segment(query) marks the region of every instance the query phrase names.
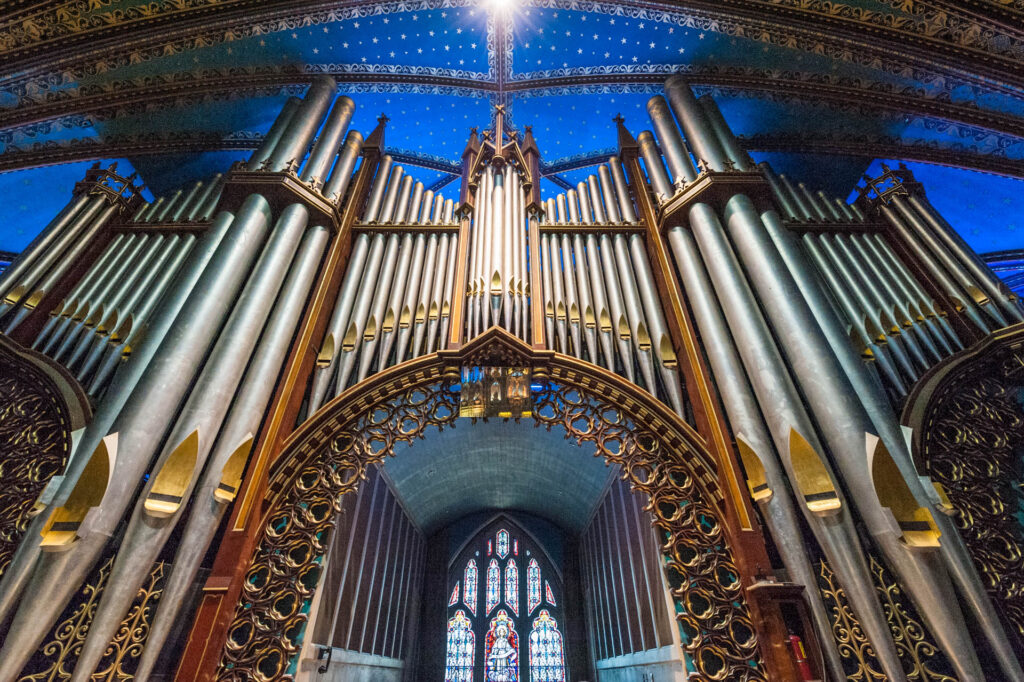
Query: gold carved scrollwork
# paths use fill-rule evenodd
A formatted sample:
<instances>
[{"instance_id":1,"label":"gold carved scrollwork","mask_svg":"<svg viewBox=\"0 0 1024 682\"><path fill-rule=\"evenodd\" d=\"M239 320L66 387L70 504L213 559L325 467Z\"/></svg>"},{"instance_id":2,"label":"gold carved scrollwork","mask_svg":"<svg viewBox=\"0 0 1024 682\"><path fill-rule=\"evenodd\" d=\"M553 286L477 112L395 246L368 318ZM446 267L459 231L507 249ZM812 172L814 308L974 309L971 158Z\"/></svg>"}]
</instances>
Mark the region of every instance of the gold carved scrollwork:
<instances>
[{"instance_id":1,"label":"gold carved scrollwork","mask_svg":"<svg viewBox=\"0 0 1024 682\"><path fill-rule=\"evenodd\" d=\"M870 555L870 568L878 596L908 679L923 682L958 682L950 673L949 663L934 642L892 575L874 555ZM887 679L878 662L873 648L863 631L847 600L845 592L827 563L822 559L819 563L819 589L830 612L833 635L846 669L847 679L858 682L883 681Z\"/></svg>"},{"instance_id":2,"label":"gold carved scrollwork","mask_svg":"<svg viewBox=\"0 0 1024 682\"><path fill-rule=\"evenodd\" d=\"M115 555L110 555L89 577L77 595L65 610L62 618L51 631L49 637L23 671L19 682L56 682L70 679L113 565ZM153 614L162 589L165 567L164 562L156 562L107 649L97 671L90 678L97 682L116 682L133 679L135 667L144 648Z\"/></svg>"},{"instance_id":3,"label":"gold carved scrollwork","mask_svg":"<svg viewBox=\"0 0 1024 682\"><path fill-rule=\"evenodd\" d=\"M50 479L62 470L69 456L71 424L66 404L56 387L40 369L5 346L0 346L0 576L6 570L31 518L33 505Z\"/></svg>"},{"instance_id":4,"label":"gold carved scrollwork","mask_svg":"<svg viewBox=\"0 0 1024 682\"><path fill-rule=\"evenodd\" d=\"M1023 329L1010 328L1005 340L995 337L973 349L950 370L935 380L937 384L926 405L920 406L918 412L910 412L910 422L919 436L915 453L919 469L943 488L955 510L954 518L979 572L1018 646L1024 648L1024 528L1019 519L1019 510L1024 503L1024 475L1021 452L1024 442L1024 413L1019 399L1024 385L1024 351L1014 346Z\"/></svg>"},{"instance_id":5,"label":"gold carved scrollwork","mask_svg":"<svg viewBox=\"0 0 1024 682\"><path fill-rule=\"evenodd\" d=\"M280 459L285 462L272 472L263 527L249 566L218 671L218 680L256 682L289 678L288 668L300 649L307 616L305 607L314 593L341 496L355 490L369 466L394 453L395 444L425 437L427 429L454 426L459 411L458 394L450 390L458 381L458 372L438 364L381 383L361 395L345 396L316 416ZM535 425L565 429L567 439L595 445L595 455L620 466L627 481L650 497L649 509L656 519L686 651L698 670L693 680L765 681L758 643L717 503L721 498L697 448L687 449L678 435L670 437L657 416L645 413L630 396L623 396L611 385L572 385L550 367L533 368L545 388L533 394ZM495 365L495 358L466 357L460 361Z\"/></svg>"}]
</instances>

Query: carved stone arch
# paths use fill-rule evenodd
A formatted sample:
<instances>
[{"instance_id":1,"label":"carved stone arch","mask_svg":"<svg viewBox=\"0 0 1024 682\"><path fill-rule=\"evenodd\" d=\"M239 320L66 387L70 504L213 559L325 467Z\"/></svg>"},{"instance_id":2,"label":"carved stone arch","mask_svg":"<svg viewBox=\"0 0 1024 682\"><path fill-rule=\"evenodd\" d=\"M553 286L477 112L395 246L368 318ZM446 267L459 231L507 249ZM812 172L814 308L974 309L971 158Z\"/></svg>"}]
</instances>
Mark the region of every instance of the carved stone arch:
<instances>
[{"instance_id":1,"label":"carved stone arch","mask_svg":"<svg viewBox=\"0 0 1024 682\"><path fill-rule=\"evenodd\" d=\"M85 393L75 379L63 368L42 354L24 348L0 334L0 576L6 570L32 518L35 503L51 478L64 470L72 449L72 432L85 426L91 417L91 408Z\"/></svg>"},{"instance_id":2,"label":"carved stone arch","mask_svg":"<svg viewBox=\"0 0 1024 682\"><path fill-rule=\"evenodd\" d=\"M459 415L458 393L452 390L463 366L530 366L535 380L533 418L536 426L564 428L567 438L595 446L595 454L617 464L633 488L650 496L649 509L662 542L665 568L686 650L701 680L765 680L764 644L759 642L733 555L736 531L727 523L716 469L701 437L666 407L634 385L595 366L549 351L535 351L500 329L493 328L458 351L443 351L391 368L350 389L318 411L291 436L271 473L258 537L218 670L218 680L256 681L289 678L293 660L299 652L307 618L306 607L313 596L341 496L356 489L368 466L394 454L394 444L424 438L428 429L452 427Z\"/></svg>"},{"instance_id":3,"label":"carved stone arch","mask_svg":"<svg viewBox=\"0 0 1024 682\"><path fill-rule=\"evenodd\" d=\"M912 452L917 470L940 486L980 576L985 582L990 596L1018 647L1024 650L1024 529L1018 511L1024 503L1024 324L1017 324L992 334L979 343L937 365L917 383L904 408L902 422L913 430Z\"/></svg>"}]
</instances>

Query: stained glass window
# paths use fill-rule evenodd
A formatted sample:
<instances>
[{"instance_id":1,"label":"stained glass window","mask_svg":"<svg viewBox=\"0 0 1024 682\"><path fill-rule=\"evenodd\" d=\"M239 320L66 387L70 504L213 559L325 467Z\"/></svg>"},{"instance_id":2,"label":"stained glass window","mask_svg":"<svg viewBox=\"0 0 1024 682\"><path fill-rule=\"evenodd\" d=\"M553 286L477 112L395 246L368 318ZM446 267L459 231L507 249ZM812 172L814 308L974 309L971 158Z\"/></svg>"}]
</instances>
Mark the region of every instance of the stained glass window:
<instances>
[{"instance_id":1,"label":"stained glass window","mask_svg":"<svg viewBox=\"0 0 1024 682\"><path fill-rule=\"evenodd\" d=\"M453 618L448 621L446 665L445 682L472 682L475 648L475 638L470 621L462 610L458 610Z\"/></svg>"},{"instance_id":2,"label":"stained glass window","mask_svg":"<svg viewBox=\"0 0 1024 682\"><path fill-rule=\"evenodd\" d=\"M501 587L501 573L497 559L492 559L489 564L487 572L486 593L486 600L484 614L489 615L493 608L499 604L501 599L500 595Z\"/></svg>"},{"instance_id":3,"label":"stained glass window","mask_svg":"<svg viewBox=\"0 0 1024 682\"><path fill-rule=\"evenodd\" d=\"M509 607L515 616L519 616L518 584L519 586L518 573L518 568L515 559L509 559L505 569L505 602Z\"/></svg>"},{"instance_id":4,"label":"stained glass window","mask_svg":"<svg viewBox=\"0 0 1024 682\"><path fill-rule=\"evenodd\" d=\"M529 638L529 649L531 677L529 682L565 682L566 678L565 674L564 655L562 635L558 630L556 621L552 618L547 610L541 610L534 622Z\"/></svg>"},{"instance_id":5,"label":"stained glass window","mask_svg":"<svg viewBox=\"0 0 1024 682\"><path fill-rule=\"evenodd\" d=\"M547 603L553 606L557 605L549 582L545 580L545 595Z\"/></svg>"},{"instance_id":6,"label":"stained glass window","mask_svg":"<svg viewBox=\"0 0 1024 682\"><path fill-rule=\"evenodd\" d=\"M489 539L487 543L487 555L490 556L493 554L493 541Z\"/></svg>"},{"instance_id":7,"label":"stained glass window","mask_svg":"<svg viewBox=\"0 0 1024 682\"><path fill-rule=\"evenodd\" d=\"M519 546L518 539L514 539L513 542L513 554L516 556L520 555L519 554Z\"/></svg>"},{"instance_id":8,"label":"stained glass window","mask_svg":"<svg viewBox=\"0 0 1024 682\"><path fill-rule=\"evenodd\" d=\"M509 533L503 529L497 533L497 553L499 558L503 559L509 554Z\"/></svg>"},{"instance_id":9,"label":"stained glass window","mask_svg":"<svg viewBox=\"0 0 1024 682\"><path fill-rule=\"evenodd\" d=\"M457 581L451 594L448 606L450 607L456 605L459 599L460 583Z\"/></svg>"},{"instance_id":10,"label":"stained glass window","mask_svg":"<svg viewBox=\"0 0 1024 682\"><path fill-rule=\"evenodd\" d=\"M464 574L463 587L463 600L472 615L476 615L478 572L475 559L470 559L467 564Z\"/></svg>"},{"instance_id":11,"label":"stained glass window","mask_svg":"<svg viewBox=\"0 0 1024 682\"><path fill-rule=\"evenodd\" d=\"M532 615L533 611L541 604L541 573L539 565L535 559L531 558L527 570L527 615Z\"/></svg>"},{"instance_id":12,"label":"stained glass window","mask_svg":"<svg viewBox=\"0 0 1024 682\"><path fill-rule=\"evenodd\" d=\"M519 646L517 634L513 622L504 610L500 610L491 622L491 626L486 638L485 653L485 682L519 682Z\"/></svg>"}]
</instances>

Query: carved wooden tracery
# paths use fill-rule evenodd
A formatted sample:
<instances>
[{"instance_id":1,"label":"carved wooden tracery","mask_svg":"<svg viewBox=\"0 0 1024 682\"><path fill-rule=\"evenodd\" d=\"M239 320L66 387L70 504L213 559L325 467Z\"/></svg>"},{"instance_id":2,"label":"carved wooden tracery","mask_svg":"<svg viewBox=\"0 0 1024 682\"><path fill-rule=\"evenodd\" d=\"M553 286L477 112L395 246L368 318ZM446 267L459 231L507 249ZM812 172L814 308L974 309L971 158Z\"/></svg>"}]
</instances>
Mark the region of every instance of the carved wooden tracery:
<instances>
[{"instance_id":1,"label":"carved wooden tracery","mask_svg":"<svg viewBox=\"0 0 1024 682\"><path fill-rule=\"evenodd\" d=\"M1024 501L1024 408L1024 324L1018 324L990 335L984 341L933 369L918 385L904 412L904 422L915 430L914 454L918 470L942 486L952 504L958 527L992 599L1019 646L1024 647L1024 526L1018 517Z\"/></svg>"},{"instance_id":2,"label":"carved wooden tracery","mask_svg":"<svg viewBox=\"0 0 1024 682\"><path fill-rule=\"evenodd\" d=\"M288 677L306 626L306 607L314 593L342 495L355 491L368 466L394 454L395 444L428 437L428 430L455 427L458 413L458 370L461 365L531 366L540 388L534 392L534 426L561 427L571 441L594 444L594 454L620 466L624 479L651 499L649 507L663 543L664 564L674 596L685 648L702 680L766 680L758 640L745 600L739 572L732 558L731 530L725 526L714 468L697 434L634 387L575 360L547 352L531 353L528 348L497 329L467 345L463 352L444 352L388 370L369 385L356 386L323 408L292 437L271 476L262 531L248 569L218 673L219 680L267 680Z\"/></svg>"}]
</instances>

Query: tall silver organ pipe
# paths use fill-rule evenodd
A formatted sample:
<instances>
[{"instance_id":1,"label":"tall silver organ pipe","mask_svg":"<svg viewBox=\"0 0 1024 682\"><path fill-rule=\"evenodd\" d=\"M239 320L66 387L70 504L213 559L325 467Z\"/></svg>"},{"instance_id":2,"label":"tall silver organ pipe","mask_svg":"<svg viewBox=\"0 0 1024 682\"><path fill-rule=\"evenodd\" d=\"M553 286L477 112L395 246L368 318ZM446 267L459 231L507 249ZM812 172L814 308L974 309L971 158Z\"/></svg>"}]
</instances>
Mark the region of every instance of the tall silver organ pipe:
<instances>
[{"instance_id":1,"label":"tall silver organ pipe","mask_svg":"<svg viewBox=\"0 0 1024 682\"><path fill-rule=\"evenodd\" d=\"M319 227L308 230L298 251L244 376L235 394L201 478L195 487L194 499L171 565L171 572L163 589L162 598L151 624L151 629L136 672L137 679L148 679L165 642L172 632L207 549L214 538L222 518L239 489L245 463L259 429L308 297L329 237L327 229Z\"/></svg>"},{"instance_id":2,"label":"tall silver organ pipe","mask_svg":"<svg viewBox=\"0 0 1024 682\"><path fill-rule=\"evenodd\" d=\"M657 202L662 203L673 196L674 192L663 164L661 155L650 131L644 130L637 137L637 141L644 164L645 169Z\"/></svg>"},{"instance_id":3,"label":"tall silver organ pipe","mask_svg":"<svg viewBox=\"0 0 1024 682\"><path fill-rule=\"evenodd\" d=\"M267 161L303 101L297 97L289 97L257 150L252 155L246 165L246 170L251 171L260 170L263 164Z\"/></svg>"},{"instance_id":4,"label":"tall silver organ pipe","mask_svg":"<svg viewBox=\"0 0 1024 682\"><path fill-rule=\"evenodd\" d=\"M698 168L701 160L712 171L721 172L728 171L729 161L702 108L683 78L677 75L669 78L665 86L665 94L679 122L685 137L698 161Z\"/></svg>"},{"instance_id":5,"label":"tall silver organ pipe","mask_svg":"<svg viewBox=\"0 0 1024 682\"><path fill-rule=\"evenodd\" d=\"M754 171L754 166L747 153L740 145L738 140L731 130L714 99L706 95L697 100L703 110L706 119L718 142L725 153L728 160L737 171Z\"/></svg>"},{"instance_id":6,"label":"tall silver organ pipe","mask_svg":"<svg viewBox=\"0 0 1024 682\"><path fill-rule=\"evenodd\" d=\"M268 170L276 172L300 166L313 139L319 129L337 88L336 82L330 76L319 76L314 79L303 100L291 118L270 154L267 166Z\"/></svg>"},{"instance_id":7,"label":"tall silver organ pipe","mask_svg":"<svg viewBox=\"0 0 1024 682\"><path fill-rule=\"evenodd\" d=\"M355 104L350 98L343 96L337 98L324 124L319 137L313 147L308 159L305 163L299 176L300 180L311 184L318 191L325 183L332 163L339 152L339 146L354 111Z\"/></svg>"},{"instance_id":8,"label":"tall silver organ pipe","mask_svg":"<svg viewBox=\"0 0 1024 682\"><path fill-rule=\"evenodd\" d=\"M647 111L655 130L667 166L672 176L670 182L678 188L697 179L697 171L685 147L673 120L671 111L663 96L657 94L647 102ZM656 191L670 197L671 192L667 192L656 187ZM650 151L651 157L657 154L657 148ZM642 151L647 142L646 138L641 144ZM660 163L653 164L653 158L651 164L660 167ZM648 154L644 153L646 163ZM649 142L653 145L653 139Z\"/></svg>"},{"instance_id":9,"label":"tall silver organ pipe","mask_svg":"<svg viewBox=\"0 0 1024 682\"><path fill-rule=\"evenodd\" d=\"M140 443L138 458L142 468L149 467L150 474L132 511L105 589L97 607L79 657L72 681L87 682L149 571L186 507L194 486L210 452L243 374L305 231L308 212L302 205L292 204L283 210L237 297L232 296L233 305L185 402L167 433L162 451L156 449L156 442L144 450ZM131 441L125 438L123 456L132 457ZM148 464L154 453L155 462Z\"/></svg>"},{"instance_id":10,"label":"tall silver organ pipe","mask_svg":"<svg viewBox=\"0 0 1024 682\"><path fill-rule=\"evenodd\" d=\"M355 166L361 153L364 140L362 134L355 129L349 131L346 137L340 154L323 189L323 195L336 205L344 197L354 173Z\"/></svg>"},{"instance_id":11,"label":"tall silver organ pipe","mask_svg":"<svg viewBox=\"0 0 1024 682\"><path fill-rule=\"evenodd\" d=\"M958 674L965 679L983 679L982 673L947 573L938 551L938 534L918 477L905 477L900 488L872 476L872 472L902 458L901 451L891 452L873 435L877 430L838 358L833 353L824 334L772 242L750 199L736 194L726 205L727 228L740 258L788 358L794 375L808 401L811 412L850 493L851 499L874 542L889 561ZM910 524L911 519L919 519L923 524Z\"/></svg>"},{"instance_id":12,"label":"tall silver organ pipe","mask_svg":"<svg viewBox=\"0 0 1024 682\"><path fill-rule=\"evenodd\" d=\"M160 443L178 404L191 385L195 370L199 367L231 307L264 240L270 221L270 207L263 197L255 193L245 200L234 219L223 213L233 223L195 285L185 292L187 297L133 387L107 430L79 443L91 447L73 460L58 494L41 516L50 520L74 488L87 461L94 455L103 456L103 439L116 433L115 455L111 456L113 470L101 505L75 522L76 530L70 532L43 526L43 544L65 550L39 553L26 588L51 597L42 604L34 600L22 600L14 616L0 658L0 680L15 677L36 648L70 596L77 589L121 519L136 486Z\"/></svg>"},{"instance_id":13,"label":"tall silver organ pipe","mask_svg":"<svg viewBox=\"0 0 1024 682\"><path fill-rule=\"evenodd\" d=\"M761 509L781 558L792 580L808 587L805 594L829 676L838 681L846 676L832 633L831 620L818 590L810 587L817 584L817 575L801 539L803 535L791 494L788 476L774 447L750 383L746 376L736 345L731 335L692 235L681 226L669 230L668 239L697 325L704 340L704 346L718 390L736 438L748 478L751 496Z\"/></svg>"}]
</instances>

